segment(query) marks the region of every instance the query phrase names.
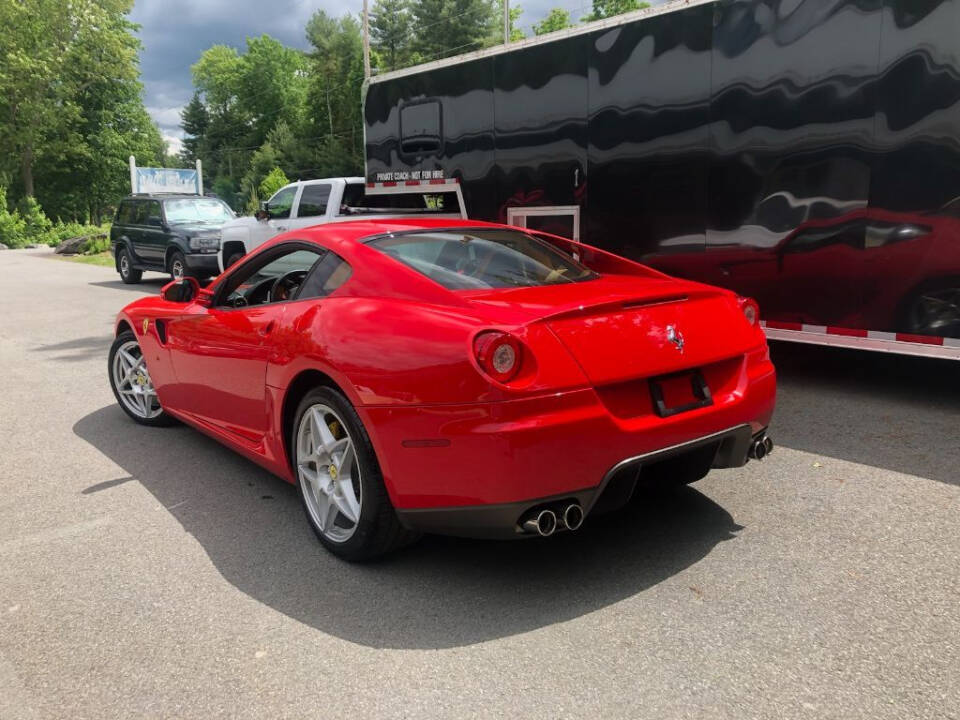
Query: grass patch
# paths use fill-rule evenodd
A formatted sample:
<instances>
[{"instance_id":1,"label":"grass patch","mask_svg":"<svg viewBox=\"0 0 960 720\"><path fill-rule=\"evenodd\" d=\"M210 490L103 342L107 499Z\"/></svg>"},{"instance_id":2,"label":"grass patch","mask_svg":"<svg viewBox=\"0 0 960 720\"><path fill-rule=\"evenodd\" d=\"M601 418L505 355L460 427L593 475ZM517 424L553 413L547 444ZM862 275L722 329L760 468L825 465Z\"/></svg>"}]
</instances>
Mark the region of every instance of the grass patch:
<instances>
[{"instance_id":1,"label":"grass patch","mask_svg":"<svg viewBox=\"0 0 960 720\"><path fill-rule=\"evenodd\" d=\"M60 255L54 256L58 259L79 263L114 268L115 266L115 261L110 251L86 255Z\"/></svg>"}]
</instances>

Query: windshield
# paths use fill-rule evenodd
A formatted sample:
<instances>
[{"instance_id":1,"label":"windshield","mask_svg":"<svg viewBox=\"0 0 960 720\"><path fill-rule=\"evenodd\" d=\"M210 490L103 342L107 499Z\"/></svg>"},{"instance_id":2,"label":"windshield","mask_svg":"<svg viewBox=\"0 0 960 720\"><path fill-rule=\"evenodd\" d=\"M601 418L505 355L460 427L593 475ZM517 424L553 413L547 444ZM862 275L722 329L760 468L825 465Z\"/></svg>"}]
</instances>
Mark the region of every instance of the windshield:
<instances>
[{"instance_id":1,"label":"windshield","mask_svg":"<svg viewBox=\"0 0 960 720\"><path fill-rule=\"evenodd\" d=\"M220 200L196 198L198 199L181 199L165 201L164 206L167 222L171 224L198 223L223 223L233 218L234 215L227 205Z\"/></svg>"},{"instance_id":2,"label":"windshield","mask_svg":"<svg viewBox=\"0 0 960 720\"><path fill-rule=\"evenodd\" d=\"M552 246L525 233L512 230L490 229L467 229L429 231L382 237L371 241L371 245L449 289L476 289L525 287L571 283L595 278L595 274Z\"/></svg>"}]
</instances>

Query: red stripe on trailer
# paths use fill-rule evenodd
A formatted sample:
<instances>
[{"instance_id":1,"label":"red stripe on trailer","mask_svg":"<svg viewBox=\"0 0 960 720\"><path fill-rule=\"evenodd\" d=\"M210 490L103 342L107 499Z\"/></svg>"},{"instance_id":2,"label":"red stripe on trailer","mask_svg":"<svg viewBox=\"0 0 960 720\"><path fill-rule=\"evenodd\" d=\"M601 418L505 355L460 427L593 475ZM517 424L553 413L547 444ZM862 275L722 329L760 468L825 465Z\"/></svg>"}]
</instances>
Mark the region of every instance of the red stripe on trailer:
<instances>
[{"instance_id":1,"label":"red stripe on trailer","mask_svg":"<svg viewBox=\"0 0 960 720\"><path fill-rule=\"evenodd\" d=\"M764 321L762 324L769 328L776 329L789 330L802 331L803 327L801 323L786 322L780 321Z\"/></svg>"},{"instance_id":2,"label":"red stripe on trailer","mask_svg":"<svg viewBox=\"0 0 960 720\"><path fill-rule=\"evenodd\" d=\"M903 333L896 333L896 341L918 343L932 345L944 345L944 338L940 337L919 335Z\"/></svg>"},{"instance_id":3,"label":"red stripe on trailer","mask_svg":"<svg viewBox=\"0 0 960 720\"><path fill-rule=\"evenodd\" d=\"M428 184L434 185L438 185L447 184L448 181L445 179L431 179Z\"/></svg>"},{"instance_id":4,"label":"red stripe on trailer","mask_svg":"<svg viewBox=\"0 0 960 720\"><path fill-rule=\"evenodd\" d=\"M826 327L826 333L828 334L852 337L860 337L864 338L868 337L868 330L838 327Z\"/></svg>"},{"instance_id":5,"label":"red stripe on trailer","mask_svg":"<svg viewBox=\"0 0 960 720\"><path fill-rule=\"evenodd\" d=\"M376 183L371 182L367 182L366 185L367 188L374 188L376 185Z\"/></svg>"},{"instance_id":6,"label":"red stripe on trailer","mask_svg":"<svg viewBox=\"0 0 960 720\"><path fill-rule=\"evenodd\" d=\"M417 180L409 180L405 181L405 186L418 186L422 184L421 181Z\"/></svg>"},{"instance_id":7,"label":"red stripe on trailer","mask_svg":"<svg viewBox=\"0 0 960 720\"><path fill-rule=\"evenodd\" d=\"M382 185L384 187L395 187L397 186L397 182L393 181L386 181L388 182L383 182Z\"/></svg>"}]
</instances>

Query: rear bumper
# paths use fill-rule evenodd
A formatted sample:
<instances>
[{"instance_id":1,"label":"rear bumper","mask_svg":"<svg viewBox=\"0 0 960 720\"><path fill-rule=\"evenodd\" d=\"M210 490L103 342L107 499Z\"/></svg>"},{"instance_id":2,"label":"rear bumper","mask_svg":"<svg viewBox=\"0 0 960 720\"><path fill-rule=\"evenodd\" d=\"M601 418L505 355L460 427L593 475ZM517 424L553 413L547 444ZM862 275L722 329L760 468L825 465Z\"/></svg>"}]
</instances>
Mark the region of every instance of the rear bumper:
<instances>
[{"instance_id":1,"label":"rear bumper","mask_svg":"<svg viewBox=\"0 0 960 720\"><path fill-rule=\"evenodd\" d=\"M713 464L714 468L741 467L748 461L749 448L755 438L765 435L765 431L756 434L748 423L669 447L622 460L608 470L599 485L590 489L554 496L531 499L518 502L476 506L397 510L401 522L409 528L424 532L470 537L507 539L526 536L520 525L523 519L542 506L558 508L571 503L579 504L588 518L592 512L609 512L624 506L632 495L644 466L715 445L717 449Z\"/></svg>"},{"instance_id":2,"label":"rear bumper","mask_svg":"<svg viewBox=\"0 0 960 720\"><path fill-rule=\"evenodd\" d=\"M412 526L445 529L491 523L473 519L477 507L500 506L505 515L513 512L513 506L528 506L554 498L578 497L586 509L599 495L613 471L699 443L724 439L715 466L734 467L746 463L749 440L769 425L775 403L775 372L764 352L743 360L722 392L716 392L712 405L665 418L648 411L627 411L642 404L639 391L635 403L628 389L618 390L614 399L591 387L507 402L421 407L387 406L357 408L372 438L393 505ZM431 521L428 511L449 511ZM496 517L501 510L490 508L490 517Z\"/></svg>"}]
</instances>

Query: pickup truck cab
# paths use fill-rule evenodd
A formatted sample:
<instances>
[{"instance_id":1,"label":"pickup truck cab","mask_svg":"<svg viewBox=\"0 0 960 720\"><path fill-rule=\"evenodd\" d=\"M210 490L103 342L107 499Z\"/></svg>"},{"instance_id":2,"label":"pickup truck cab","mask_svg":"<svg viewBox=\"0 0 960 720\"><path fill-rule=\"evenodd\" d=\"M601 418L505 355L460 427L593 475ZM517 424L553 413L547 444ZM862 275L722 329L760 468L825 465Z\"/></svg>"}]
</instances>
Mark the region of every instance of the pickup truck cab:
<instances>
[{"instance_id":1,"label":"pickup truck cab","mask_svg":"<svg viewBox=\"0 0 960 720\"><path fill-rule=\"evenodd\" d=\"M371 197L366 194L366 183L362 177L347 177L299 181L286 185L265 202L255 216L242 217L226 223L221 230L221 243L218 259L221 271L228 268L249 252L280 233L333 222L343 222L373 215L379 218L429 214L433 217L463 218L463 206L452 198L448 202L450 211L438 193L414 192Z\"/></svg>"}]
</instances>

